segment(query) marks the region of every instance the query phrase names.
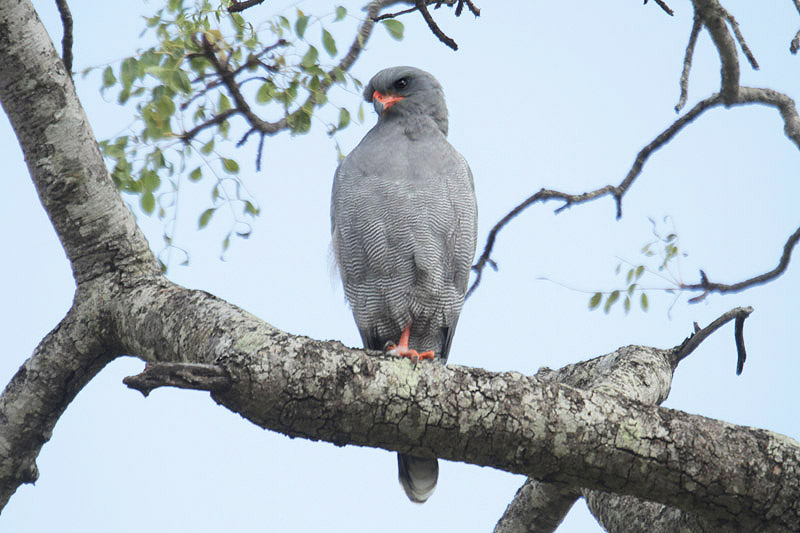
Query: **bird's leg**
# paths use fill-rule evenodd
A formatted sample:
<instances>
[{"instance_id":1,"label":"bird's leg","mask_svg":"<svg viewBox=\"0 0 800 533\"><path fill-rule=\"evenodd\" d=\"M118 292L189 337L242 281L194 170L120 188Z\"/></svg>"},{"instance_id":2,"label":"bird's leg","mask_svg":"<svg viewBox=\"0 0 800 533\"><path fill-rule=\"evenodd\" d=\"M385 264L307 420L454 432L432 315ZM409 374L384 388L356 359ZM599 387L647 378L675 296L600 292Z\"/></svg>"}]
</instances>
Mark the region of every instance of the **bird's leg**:
<instances>
[{"instance_id":1,"label":"bird's leg","mask_svg":"<svg viewBox=\"0 0 800 533\"><path fill-rule=\"evenodd\" d=\"M419 360L434 359L434 352L430 350L419 354L416 350L408 348L408 344L410 335L410 324L402 332L399 342L396 344L390 341L385 345L386 353L390 355L396 355L402 357L406 357L410 359L415 363Z\"/></svg>"}]
</instances>

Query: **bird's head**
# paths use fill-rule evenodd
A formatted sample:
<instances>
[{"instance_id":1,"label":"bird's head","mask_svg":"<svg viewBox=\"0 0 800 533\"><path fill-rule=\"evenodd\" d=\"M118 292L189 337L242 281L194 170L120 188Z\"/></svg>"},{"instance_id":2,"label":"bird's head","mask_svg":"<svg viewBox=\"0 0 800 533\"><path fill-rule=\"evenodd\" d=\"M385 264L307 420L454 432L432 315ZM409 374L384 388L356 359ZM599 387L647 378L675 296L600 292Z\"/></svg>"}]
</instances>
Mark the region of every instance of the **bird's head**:
<instances>
[{"instance_id":1,"label":"bird's head","mask_svg":"<svg viewBox=\"0 0 800 533\"><path fill-rule=\"evenodd\" d=\"M448 128L447 110L441 85L432 75L425 71L412 67L401 66L384 69L377 73L366 86L364 93L365 101L372 103L381 120L386 118L407 116L411 118L415 115L432 118L441 131L446 135Z\"/></svg>"}]
</instances>

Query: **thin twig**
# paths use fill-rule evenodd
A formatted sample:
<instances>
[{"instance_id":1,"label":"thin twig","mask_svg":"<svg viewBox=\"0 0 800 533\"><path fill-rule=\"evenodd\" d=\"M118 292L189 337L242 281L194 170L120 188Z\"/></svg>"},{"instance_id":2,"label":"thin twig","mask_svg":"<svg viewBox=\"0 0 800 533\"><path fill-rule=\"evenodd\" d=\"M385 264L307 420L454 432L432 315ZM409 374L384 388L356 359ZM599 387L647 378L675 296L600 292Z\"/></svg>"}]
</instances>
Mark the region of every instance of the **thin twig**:
<instances>
[{"instance_id":1,"label":"thin twig","mask_svg":"<svg viewBox=\"0 0 800 533\"><path fill-rule=\"evenodd\" d=\"M444 33L437 24L428 10L427 5L427 0L415 0L415 5L422 15L429 28L440 41L455 51L458 50L458 46L455 41Z\"/></svg>"},{"instance_id":2,"label":"thin twig","mask_svg":"<svg viewBox=\"0 0 800 533\"><path fill-rule=\"evenodd\" d=\"M56 4L61 18L63 28L62 49L62 60L68 73L72 73L73 53L72 55L73 37L73 20L66 0L56 0Z\"/></svg>"},{"instance_id":3,"label":"thin twig","mask_svg":"<svg viewBox=\"0 0 800 533\"><path fill-rule=\"evenodd\" d=\"M240 12L260 4L264 2L264 0L246 0L238 1L234 0L228 9L228 13Z\"/></svg>"},{"instance_id":4,"label":"thin twig","mask_svg":"<svg viewBox=\"0 0 800 533\"><path fill-rule=\"evenodd\" d=\"M767 272L740 282L729 284L718 283L710 281L705 273L701 269L700 273L701 281L694 284L684 284L680 285L680 289L685 290L700 290L704 293L690 300L691 303L696 303L703 300L707 294L712 292L723 293L733 293L740 292L753 286L763 284L776 278L783 274L787 268L790 262L793 249L800 240L800 226L787 240L784 246L783 251L777 266L773 269Z\"/></svg>"},{"instance_id":5,"label":"thin twig","mask_svg":"<svg viewBox=\"0 0 800 533\"><path fill-rule=\"evenodd\" d=\"M481 13L479 8L473 4L472 0L459 0L455 12L455 16L459 17L463 10L464 5L466 5L472 14L476 17L480 16ZM436 7L439 8L438 4Z\"/></svg>"},{"instance_id":6,"label":"thin twig","mask_svg":"<svg viewBox=\"0 0 800 533\"><path fill-rule=\"evenodd\" d=\"M721 98L718 92L696 104L688 113L675 121L665 130L639 152L629 172L618 186L608 185L595 190L579 194L570 194L554 190L542 189L517 206L500 220L489 233L484 250L478 260L472 268L476 273L476 277L468 291L466 297L470 296L480 283L483 271L487 264L496 269L496 265L490 257L499 231L514 218L534 203L552 200L560 200L565 203L556 210L556 214L574 205L583 203L609 195L614 197L616 204L616 216L618 220L622 215L621 201L623 196L641 172L645 163L652 153L668 142L685 126L694 120L706 110L721 103Z\"/></svg>"},{"instance_id":7,"label":"thin twig","mask_svg":"<svg viewBox=\"0 0 800 533\"><path fill-rule=\"evenodd\" d=\"M759 66L752 52L749 48L742 34L738 23L732 14L723 8L724 16L733 29L734 34L751 66L755 70L759 70Z\"/></svg>"},{"instance_id":8,"label":"thin twig","mask_svg":"<svg viewBox=\"0 0 800 533\"><path fill-rule=\"evenodd\" d=\"M680 97L678 102L675 107L675 111L679 112L684 106L688 97L688 81L692 63L694 51L699 33L703 26L702 18L698 15L697 11L695 11L692 29L691 29L689 41L687 45L684 60L683 68L680 80Z\"/></svg>"},{"instance_id":9,"label":"thin twig","mask_svg":"<svg viewBox=\"0 0 800 533\"><path fill-rule=\"evenodd\" d=\"M388 13L377 16L373 19L376 22L382 21L382 20L395 18L401 15L407 14L415 11L418 9L416 5L415 6L407 9L392 13Z\"/></svg>"},{"instance_id":10,"label":"thin twig","mask_svg":"<svg viewBox=\"0 0 800 533\"><path fill-rule=\"evenodd\" d=\"M800 50L800 31L799 29L792 41L791 40L790 47L790 51L791 53L796 55L796 54L799 48Z\"/></svg>"},{"instance_id":11,"label":"thin twig","mask_svg":"<svg viewBox=\"0 0 800 533\"><path fill-rule=\"evenodd\" d=\"M674 16L674 11L662 0L654 0L657 5L662 8L663 12L664 11L671 16ZM646 5L648 1L649 0L644 0L644 4Z\"/></svg>"},{"instance_id":12,"label":"thin twig","mask_svg":"<svg viewBox=\"0 0 800 533\"><path fill-rule=\"evenodd\" d=\"M737 361L736 374L741 375L746 358L746 351L744 342L743 327L746 316L737 316L735 322L735 327L734 332L737 351Z\"/></svg>"},{"instance_id":13,"label":"thin twig","mask_svg":"<svg viewBox=\"0 0 800 533\"><path fill-rule=\"evenodd\" d=\"M753 311L753 307L737 307L725 313L704 328L700 329L695 328L695 332L686 339L679 345L672 349L672 353L673 367L690 354L709 336L722 326L735 318L738 324L741 320L741 324ZM744 349L744 343L742 331L742 325L740 324L735 328L739 331L735 332L737 349L737 374L741 374L741 367L746 357Z\"/></svg>"}]
</instances>

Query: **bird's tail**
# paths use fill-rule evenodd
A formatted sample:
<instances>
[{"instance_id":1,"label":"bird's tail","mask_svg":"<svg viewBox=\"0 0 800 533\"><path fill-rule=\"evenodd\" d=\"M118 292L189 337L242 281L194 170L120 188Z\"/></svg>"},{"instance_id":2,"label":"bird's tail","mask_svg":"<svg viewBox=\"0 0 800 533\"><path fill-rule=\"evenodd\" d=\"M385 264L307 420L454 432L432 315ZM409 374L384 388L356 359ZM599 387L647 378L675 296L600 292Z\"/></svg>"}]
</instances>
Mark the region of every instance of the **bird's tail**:
<instances>
[{"instance_id":1,"label":"bird's tail","mask_svg":"<svg viewBox=\"0 0 800 533\"><path fill-rule=\"evenodd\" d=\"M438 478L438 462L436 458L423 458L407 455L402 453L398 453L398 474L399 480L410 500L416 503L424 503L431 495L435 489Z\"/></svg>"}]
</instances>

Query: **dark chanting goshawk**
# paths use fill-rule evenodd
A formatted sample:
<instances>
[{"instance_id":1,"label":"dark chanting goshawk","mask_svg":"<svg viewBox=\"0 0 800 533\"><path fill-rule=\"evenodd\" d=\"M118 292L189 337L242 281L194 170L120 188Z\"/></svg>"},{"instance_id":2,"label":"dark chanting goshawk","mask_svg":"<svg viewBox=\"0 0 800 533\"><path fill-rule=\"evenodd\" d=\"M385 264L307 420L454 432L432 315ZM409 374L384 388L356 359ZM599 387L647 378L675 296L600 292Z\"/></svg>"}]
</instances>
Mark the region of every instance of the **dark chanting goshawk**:
<instances>
[{"instance_id":1,"label":"dark chanting goshawk","mask_svg":"<svg viewBox=\"0 0 800 533\"><path fill-rule=\"evenodd\" d=\"M402 66L385 69L376 74L365 88L364 99L373 104L379 116L377 123L350 154L343 159L335 174L331 206L332 244L347 299L351 307L365 347L419 360L433 359L445 364L463 303L476 244L477 211L472 174L465 160L447 141L448 125L447 110L441 86L431 74L416 68ZM435 488L438 476L438 459L416 457L398 452L399 479L409 498L418 504L426 501Z\"/></svg>"}]
</instances>

